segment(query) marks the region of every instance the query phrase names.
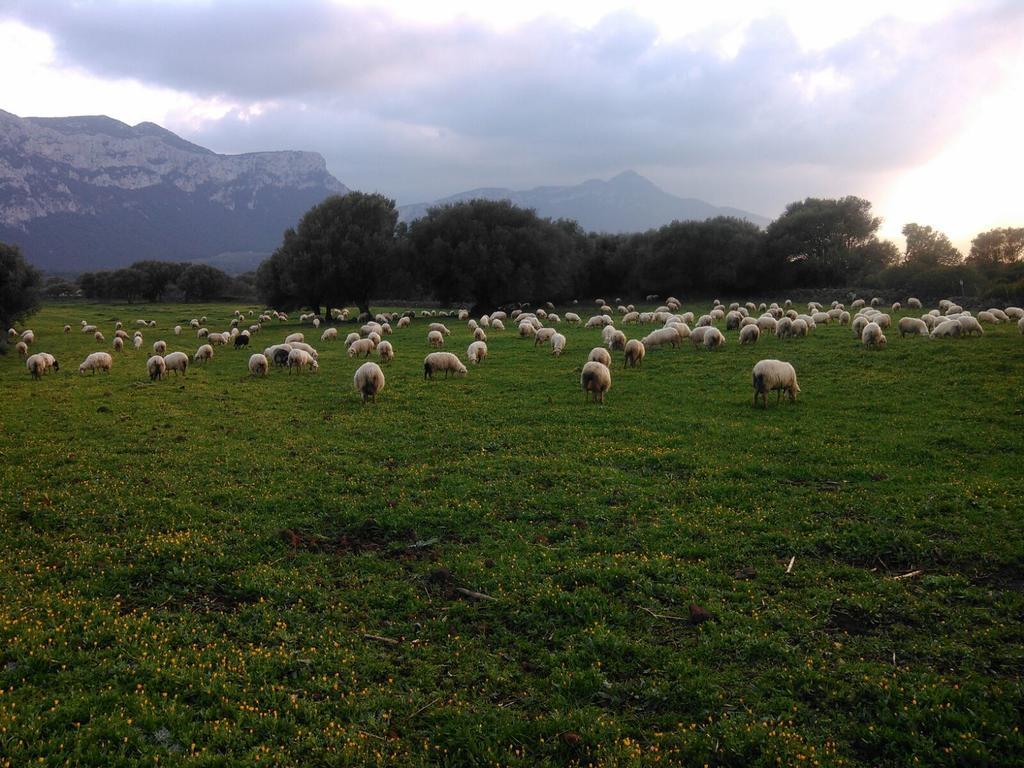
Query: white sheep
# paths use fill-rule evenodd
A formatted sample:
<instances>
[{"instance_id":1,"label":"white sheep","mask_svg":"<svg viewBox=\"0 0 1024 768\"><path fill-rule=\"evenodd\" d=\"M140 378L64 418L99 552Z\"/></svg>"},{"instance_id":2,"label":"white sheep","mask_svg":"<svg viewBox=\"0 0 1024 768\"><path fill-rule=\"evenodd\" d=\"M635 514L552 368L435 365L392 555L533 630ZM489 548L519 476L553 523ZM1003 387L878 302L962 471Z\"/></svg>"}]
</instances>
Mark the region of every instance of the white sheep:
<instances>
[{"instance_id":1,"label":"white sheep","mask_svg":"<svg viewBox=\"0 0 1024 768\"><path fill-rule=\"evenodd\" d=\"M776 322L775 334L777 338L782 339L793 337L793 321L788 317L784 317Z\"/></svg>"},{"instance_id":2,"label":"white sheep","mask_svg":"<svg viewBox=\"0 0 1024 768\"><path fill-rule=\"evenodd\" d=\"M112 367L113 360L110 354L105 352L95 352L88 355L78 368L80 374L88 370L93 372L94 376L97 371L105 371L109 373Z\"/></svg>"},{"instance_id":3,"label":"white sheep","mask_svg":"<svg viewBox=\"0 0 1024 768\"><path fill-rule=\"evenodd\" d=\"M34 331L30 330L24 330L21 335L21 339L26 345L30 345L35 342L35 338Z\"/></svg>"},{"instance_id":4,"label":"white sheep","mask_svg":"<svg viewBox=\"0 0 1024 768\"><path fill-rule=\"evenodd\" d=\"M397 326L399 329L407 327L411 324L411 318L407 316L404 316L398 319Z\"/></svg>"},{"instance_id":5,"label":"white sheep","mask_svg":"<svg viewBox=\"0 0 1024 768\"><path fill-rule=\"evenodd\" d=\"M353 377L354 390L361 395L363 404L368 400L376 401L376 395L380 393L385 386L385 377L381 368L375 362L365 362L356 371Z\"/></svg>"},{"instance_id":6,"label":"white sheep","mask_svg":"<svg viewBox=\"0 0 1024 768\"><path fill-rule=\"evenodd\" d=\"M451 331L442 323L437 323L435 322L428 325L428 331L433 331L438 332L446 336L450 335Z\"/></svg>"},{"instance_id":7,"label":"white sheep","mask_svg":"<svg viewBox=\"0 0 1024 768\"><path fill-rule=\"evenodd\" d=\"M666 344L670 345L674 348L679 346L680 336L676 326L672 325L656 330L647 335L641 340L645 347L652 348L662 346Z\"/></svg>"},{"instance_id":8,"label":"white sheep","mask_svg":"<svg viewBox=\"0 0 1024 768\"><path fill-rule=\"evenodd\" d=\"M1009 320L1017 320L1024 319L1024 309L1014 306L1010 306L1012 307L1007 307L1004 311L1007 316Z\"/></svg>"},{"instance_id":9,"label":"white sheep","mask_svg":"<svg viewBox=\"0 0 1024 768\"><path fill-rule=\"evenodd\" d=\"M307 369L312 372L318 372L318 362L311 354L301 349L293 348L288 355L287 363L290 374L293 369L297 369L301 372L302 370Z\"/></svg>"},{"instance_id":10,"label":"white sheep","mask_svg":"<svg viewBox=\"0 0 1024 768\"><path fill-rule=\"evenodd\" d=\"M612 351L623 351L627 342L627 338L624 332L613 329L606 339L606 346Z\"/></svg>"},{"instance_id":11,"label":"white sheep","mask_svg":"<svg viewBox=\"0 0 1024 768\"><path fill-rule=\"evenodd\" d=\"M353 342L349 347L347 351L348 357L353 358L357 356L367 357L372 353L376 346L373 340L369 338L362 338Z\"/></svg>"},{"instance_id":12,"label":"white sheep","mask_svg":"<svg viewBox=\"0 0 1024 768\"><path fill-rule=\"evenodd\" d=\"M771 391L777 391L777 403L781 398L782 393L786 392L791 403L796 401L796 396L800 391L794 367L790 363L772 359L760 360L752 369L752 378L754 393L754 403L755 408L759 395L762 399L763 407L767 409L767 394Z\"/></svg>"},{"instance_id":13,"label":"white sheep","mask_svg":"<svg viewBox=\"0 0 1024 768\"><path fill-rule=\"evenodd\" d=\"M427 335L427 341L429 346L432 347L440 348L444 346L444 337L441 331L435 330L430 330Z\"/></svg>"},{"instance_id":14,"label":"white sheep","mask_svg":"<svg viewBox=\"0 0 1024 768\"><path fill-rule=\"evenodd\" d=\"M268 359L264 354L258 353L253 353L248 360L248 370L252 376L266 376L269 370L269 363Z\"/></svg>"},{"instance_id":15,"label":"white sheep","mask_svg":"<svg viewBox=\"0 0 1024 768\"><path fill-rule=\"evenodd\" d=\"M929 332L928 326L923 320L912 317L902 317L898 322L898 327L901 337L908 335L916 335L927 336Z\"/></svg>"},{"instance_id":16,"label":"white sheep","mask_svg":"<svg viewBox=\"0 0 1024 768\"><path fill-rule=\"evenodd\" d=\"M156 353L147 360L147 369L151 382L160 379L166 374L166 364L164 358Z\"/></svg>"},{"instance_id":17,"label":"white sheep","mask_svg":"<svg viewBox=\"0 0 1024 768\"><path fill-rule=\"evenodd\" d=\"M298 342L304 342L304 334L300 332L296 332L288 335L284 341L285 343Z\"/></svg>"},{"instance_id":18,"label":"white sheep","mask_svg":"<svg viewBox=\"0 0 1024 768\"><path fill-rule=\"evenodd\" d=\"M553 328L543 327L534 331L534 345L536 346L549 343L553 337L557 332L557 330Z\"/></svg>"},{"instance_id":19,"label":"white sheep","mask_svg":"<svg viewBox=\"0 0 1024 768\"><path fill-rule=\"evenodd\" d=\"M694 348L703 347L704 349L711 350L717 349L725 344L725 339L720 330L713 326L699 326L691 332L690 340Z\"/></svg>"},{"instance_id":20,"label":"white sheep","mask_svg":"<svg viewBox=\"0 0 1024 768\"><path fill-rule=\"evenodd\" d=\"M212 359L214 355L214 351L212 345L208 344L205 344L200 346L194 356L194 361L204 363Z\"/></svg>"},{"instance_id":21,"label":"white sheep","mask_svg":"<svg viewBox=\"0 0 1024 768\"><path fill-rule=\"evenodd\" d=\"M769 315L762 315L757 319L756 324L759 329L762 333L769 333L773 334L776 333L778 322L775 318Z\"/></svg>"},{"instance_id":22,"label":"white sheep","mask_svg":"<svg viewBox=\"0 0 1024 768\"><path fill-rule=\"evenodd\" d=\"M26 367L34 379L38 379L50 369L59 370L59 366L56 360L53 356L46 353L37 353L30 356L26 359Z\"/></svg>"},{"instance_id":23,"label":"white sheep","mask_svg":"<svg viewBox=\"0 0 1024 768\"><path fill-rule=\"evenodd\" d=\"M959 317L957 321L961 328L961 335L971 335L972 333L976 333L980 336L984 335L984 331L978 319L973 317L964 315Z\"/></svg>"},{"instance_id":24,"label":"white sheep","mask_svg":"<svg viewBox=\"0 0 1024 768\"><path fill-rule=\"evenodd\" d=\"M589 361L583 367L581 374L581 387L588 401L593 396L594 401L603 403L605 393L611 388L611 374L609 366L597 361Z\"/></svg>"},{"instance_id":25,"label":"white sheep","mask_svg":"<svg viewBox=\"0 0 1024 768\"><path fill-rule=\"evenodd\" d=\"M66 324L65 324L63 328L64 335L65 334L69 334L72 330L70 325Z\"/></svg>"},{"instance_id":26,"label":"white sheep","mask_svg":"<svg viewBox=\"0 0 1024 768\"><path fill-rule=\"evenodd\" d=\"M377 345L376 349L379 358L382 363L386 363L391 362L394 358L394 352L392 344L387 341L382 341Z\"/></svg>"},{"instance_id":27,"label":"white sheep","mask_svg":"<svg viewBox=\"0 0 1024 768\"><path fill-rule=\"evenodd\" d=\"M167 346L166 342L162 340L159 340L153 343L153 350L154 354L162 356L166 354Z\"/></svg>"},{"instance_id":28,"label":"white sheep","mask_svg":"<svg viewBox=\"0 0 1024 768\"><path fill-rule=\"evenodd\" d=\"M186 353L178 351L170 353L164 357L165 368L167 372L174 371L176 376L180 373L183 375L187 373L187 369L189 365L189 358Z\"/></svg>"},{"instance_id":29,"label":"white sheep","mask_svg":"<svg viewBox=\"0 0 1024 768\"><path fill-rule=\"evenodd\" d=\"M998 321L1002 323L1009 322L1011 318L1007 313L1002 310L998 308L989 308L988 312L995 317Z\"/></svg>"},{"instance_id":30,"label":"white sheep","mask_svg":"<svg viewBox=\"0 0 1024 768\"><path fill-rule=\"evenodd\" d=\"M642 341L637 339L632 339L627 341L624 347L624 367L637 367L642 365L642 361L646 354L646 349Z\"/></svg>"},{"instance_id":31,"label":"white sheep","mask_svg":"<svg viewBox=\"0 0 1024 768\"><path fill-rule=\"evenodd\" d=\"M798 317L798 318L792 321L791 331L793 338L805 338L808 334L809 330L812 326L803 318Z\"/></svg>"},{"instance_id":32,"label":"white sheep","mask_svg":"<svg viewBox=\"0 0 1024 768\"><path fill-rule=\"evenodd\" d=\"M982 311L978 313L977 320L979 322L986 322L990 324L996 325L1000 323L1000 320L990 311Z\"/></svg>"},{"instance_id":33,"label":"white sheep","mask_svg":"<svg viewBox=\"0 0 1024 768\"><path fill-rule=\"evenodd\" d=\"M956 320L944 320L935 325L930 334L930 338L959 337L961 334L961 324Z\"/></svg>"},{"instance_id":34,"label":"white sheep","mask_svg":"<svg viewBox=\"0 0 1024 768\"><path fill-rule=\"evenodd\" d=\"M588 356L588 362L599 362L610 368L612 360L608 351L602 347L594 347Z\"/></svg>"},{"instance_id":35,"label":"white sheep","mask_svg":"<svg viewBox=\"0 0 1024 768\"><path fill-rule=\"evenodd\" d=\"M864 327L861 338L862 343L865 347L879 349L884 348L886 344L886 339L879 324L874 322L870 322Z\"/></svg>"},{"instance_id":36,"label":"white sheep","mask_svg":"<svg viewBox=\"0 0 1024 768\"><path fill-rule=\"evenodd\" d=\"M756 323L742 326L739 335L739 340L741 345L754 344L759 340L760 332Z\"/></svg>"},{"instance_id":37,"label":"white sheep","mask_svg":"<svg viewBox=\"0 0 1024 768\"><path fill-rule=\"evenodd\" d=\"M557 333L552 336L551 340L552 354L557 357L561 355L564 351L566 346L566 338L562 333Z\"/></svg>"},{"instance_id":38,"label":"white sheep","mask_svg":"<svg viewBox=\"0 0 1024 768\"><path fill-rule=\"evenodd\" d=\"M97 330L93 335L96 342L102 342L106 340L102 332ZM26 342L29 343L31 342Z\"/></svg>"},{"instance_id":39,"label":"white sheep","mask_svg":"<svg viewBox=\"0 0 1024 768\"><path fill-rule=\"evenodd\" d=\"M478 364L486 358L488 353L488 349L486 343L482 341L473 341L467 349L467 360L473 364Z\"/></svg>"},{"instance_id":40,"label":"white sheep","mask_svg":"<svg viewBox=\"0 0 1024 768\"><path fill-rule=\"evenodd\" d=\"M467 369L454 353L447 352L435 352L427 355L424 359L424 379L432 379L435 372L444 371L446 379L450 371L455 376L466 375Z\"/></svg>"},{"instance_id":41,"label":"white sheep","mask_svg":"<svg viewBox=\"0 0 1024 768\"><path fill-rule=\"evenodd\" d=\"M908 308L917 309L921 309L922 305L920 300L914 297L909 297L906 302Z\"/></svg>"},{"instance_id":42,"label":"white sheep","mask_svg":"<svg viewBox=\"0 0 1024 768\"><path fill-rule=\"evenodd\" d=\"M321 334L320 340L325 342L337 340L338 336L338 332L337 328L329 327Z\"/></svg>"}]
</instances>

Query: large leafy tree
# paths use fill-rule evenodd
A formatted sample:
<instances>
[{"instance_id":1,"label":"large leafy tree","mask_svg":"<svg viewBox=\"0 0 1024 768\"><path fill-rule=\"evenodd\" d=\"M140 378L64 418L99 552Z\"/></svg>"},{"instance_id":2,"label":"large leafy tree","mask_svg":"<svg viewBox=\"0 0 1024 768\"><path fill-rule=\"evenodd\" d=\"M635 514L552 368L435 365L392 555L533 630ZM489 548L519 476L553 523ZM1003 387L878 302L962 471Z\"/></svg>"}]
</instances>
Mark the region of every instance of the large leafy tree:
<instances>
[{"instance_id":1,"label":"large leafy tree","mask_svg":"<svg viewBox=\"0 0 1024 768\"><path fill-rule=\"evenodd\" d=\"M874 246L881 219L872 215L870 202L854 195L838 199L809 198L789 204L783 214L769 225L766 235L769 254L779 262L790 266L798 283L808 285L841 285L863 271L863 247Z\"/></svg>"},{"instance_id":2,"label":"large leafy tree","mask_svg":"<svg viewBox=\"0 0 1024 768\"><path fill-rule=\"evenodd\" d=\"M228 275L221 270L204 264L190 264L183 267L175 282L184 295L185 301L205 301L225 296L230 282Z\"/></svg>"},{"instance_id":3,"label":"large leafy tree","mask_svg":"<svg viewBox=\"0 0 1024 768\"><path fill-rule=\"evenodd\" d=\"M378 194L351 192L345 195L331 196L305 213L297 227L286 231L282 244L258 269L256 282L258 291L265 302L278 308L310 307L319 312L322 305L328 317L331 309L352 301L364 312L368 312L370 298L380 282L394 249L397 217L394 201Z\"/></svg>"},{"instance_id":4,"label":"large leafy tree","mask_svg":"<svg viewBox=\"0 0 1024 768\"><path fill-rule=\"evenodd\" d=\"M509 202L479 199L430 209L426 216L414 222L410 228L410 239L417 254L423 281L442 303L473 302L475 312L490 311L508 302L558 300L567 297L570 286L570 268L578 232L572 222L554 222L538 217L534 211L516 207Z\"/></svg>"},{"instance_id":5,"label":"large leafy tree","mask_svg":"<svg viewBox=\"0 0 1024 768\"><path fill-rule=\"evenodd\" d=\"M0 340L0 350L6 342L6 329L21 321L38 309L42 276L38 270L26 262L17 246L0 243L0 326L3 330Z\"/></svg>"},{"instance_id":6,"label":"large leafy tree","mask_svg":"<svg viewBox=\"0 0 1024 768\"><path fill-rule=\"evenodd\" d=\"M962 261L962 254L958 251L945 234L934 229L930 226L923 226L916 223L908 223L903 228L902 233L906 239L905 260L907 264L918 266L952 266L958 264Z\"/></svg>"},{"instance_id":7,"label":"large leafy tree","mask_svg":"<svg viewBox=\"0 0 1024 768\"><path fill-rule=\"evenodd\" d=\"M1014 263L1020 260L1024 254L1024 227L1018 228L997 228L978 234L972 241L969 257L970 261L980 267Z\"/></svg>"}]
</instances>

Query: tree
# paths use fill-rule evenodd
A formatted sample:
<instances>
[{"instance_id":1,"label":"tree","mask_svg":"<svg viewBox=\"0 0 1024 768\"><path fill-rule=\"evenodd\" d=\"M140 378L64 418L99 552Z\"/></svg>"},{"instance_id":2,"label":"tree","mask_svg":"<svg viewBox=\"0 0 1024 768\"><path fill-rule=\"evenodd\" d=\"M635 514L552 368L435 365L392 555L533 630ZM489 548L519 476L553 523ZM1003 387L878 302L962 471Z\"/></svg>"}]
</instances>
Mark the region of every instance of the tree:
<instances>
[{"instance_id":1,"label":"tree","mask_svg":"<svg viewBox=\"0 0 1024 768\"><path fill-rule=\"evenodd\" d=\"M509 202L479 199L430 209L426 216L414 222L410 228L410 238L417 253L423 282L432 288L435 297L443 303L474 302L473 314L489 311L509 302L559 300L568 296L570 285L570 267L574 250L573 226L542 219L532 210L518 208Z\"/></svg>"},{"instance_id":2,"label":"tree","mask_svg":"<svg viewBox=\"0 0 1024 768\"><path fill-rule=\"evenodd\" d=\"M41 272L26 262L17 246L0 243L0 325L4 330L23 320L39 308L39 293L42 282ZM5 331L0 337L0 350L6 343L7 335Z\"/></svg>"},{"instance_id":3,"label":"tree","mask_svg":"<svg viewBox=\"0 0 1024 768\"><path fill-rule=\"evenodd\" d=\"M769 258L795 268L797 283L810 286L846 284L852 276L861 272L863 259L862 248L874 243L882 219L871 216L871 203L861 198L850 196L836 200L811 198L789 204L783 214L769 225L766 233Z\"/></svg>"},{"instance_id":4,"label":"tree","mask_svg":"<svg viewBox=\"0 0 1024 768\"><path fill-rule=\"evenodd\" d=\"M142 298L150 303L160 301L168 286L175 281L185 266L181 263L147 260L135 262L128 268L134 270L140 275L140 281L138 285L138 291Z\"/></svg>"},{"instance_id":5,"label":"tree","mask_svg":"<svg viewBox=\"0 0 1024 768\"><path fill-rule=\"evenodd\" d=\"M176 280L176 284L183 293L185 301L204 301L224 297L230 281L228 275L220 270L205 264L189 264L183 268Z\"/></svg>"},{"instance_id":6,"label":"tree","mask_svg":"<svg viewBox=\"0 0 1024 768\"><path fill-rule=\"evenodd\" d=\"M353 301L363 312L369 312L369 301L393 253L397 216L394 201L378 194L351 192L345 195L331 196L304 214L297 227L286 231L281 246L257 270L256 285L261 297L268 304L282 309L308 305L317 312L325 305L325 315L329 317L331 309Z\"/></svg>"},{"instance_id":7,"label":"tree","mask_svg":"<svg viewBox=\"0 0 1024 768\"><path fill-rule=\"evenodd\" d=\"M972 241L971 248L968 260L979 267L1009 264L1019 261L1024 253L1024 227L1020 228L997 228L979 234Z\"/></svg>"},{"instance_id":8,"label":"tree","mask_svg":"<svg viewBox=\"0 0 1024 768\"><path fill-rule=\"evenodd\" d=\"M962 261L962 255L952 244L945 234L934 229L930 226L924 226L914 223L908 223L903 228L902 233L906 238L905 261L909 264L920 266L952 266L958 264Z\"/></svg>"}]
</instances>

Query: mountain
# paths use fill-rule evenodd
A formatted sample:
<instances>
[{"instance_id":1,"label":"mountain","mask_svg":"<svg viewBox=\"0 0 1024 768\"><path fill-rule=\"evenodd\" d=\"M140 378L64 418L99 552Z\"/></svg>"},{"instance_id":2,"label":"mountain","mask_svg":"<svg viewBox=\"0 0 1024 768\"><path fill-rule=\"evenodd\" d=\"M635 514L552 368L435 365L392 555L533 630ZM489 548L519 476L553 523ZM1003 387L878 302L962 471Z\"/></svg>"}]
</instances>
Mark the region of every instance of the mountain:
<instances>
[{"instance_id":1,"label":"mountain","mask_svg":"<svg viewBox=\"0 0 1024 768\"><path fill-rule=\"evenodd\" d=\"M646 231L679 220L702 220L718 216L733 216L764 227L770 222L767 218L735 208L719 207L695 198L681 198L664 191L647 179L633 171L626 171L606 181L595 179L573 186L547 186L521 191L499 188L479 188L431 202L399 207L400 221L410 222L423 216L430 207L481 198L492 200L508 200L521 207L535 209L541 217L574 219L587 231L615 233Z\"/></svg>"},{"instance_id":2,"label":"mountain","mask_svg":"<svg viewBox=\"0 0 1024 768\"><path fill-rule=\"evenodd\" d=\"M18 244L29 261L49 271L73 272L122 266L141 259L217 262L250 266L279 245L284 229L295 225L304 212L330 194L348 192L347 188L327 171L323 157L313 152L288 151L222 155L189 142L152 122L131 126L105 116L83 116L59 118L21 118L0 110L0 241Z\"/></svg>"}]
</instances>

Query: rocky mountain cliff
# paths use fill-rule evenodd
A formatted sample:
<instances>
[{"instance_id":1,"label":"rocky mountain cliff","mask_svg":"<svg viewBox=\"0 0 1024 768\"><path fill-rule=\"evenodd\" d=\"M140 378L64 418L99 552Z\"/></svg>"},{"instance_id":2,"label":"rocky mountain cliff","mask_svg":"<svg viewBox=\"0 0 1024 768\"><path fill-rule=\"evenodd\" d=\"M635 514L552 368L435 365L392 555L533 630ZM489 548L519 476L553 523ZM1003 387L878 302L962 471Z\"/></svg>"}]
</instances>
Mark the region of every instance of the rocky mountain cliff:
<instances>
[{"instance_id":1,"label":"rocky mountain cliff","mask_svg":"<svg viewBox=\"0 0 1024 768\"><path fill-rule=\"evenodd\" d=\"M681 198L664 191L647 179L633 171L626 171L606 181L595 179L572 186L547 186L521 191L499 188L479 188L428 203L404 206L399 209L401 221L411 221L424 215L429 207L474 199L508 200L519 206L534 209L542 217L575 219L587 231L615 233L646 231L679 220L702 220L719 216L734 216L764 227L770 222L767 218L735 208L719 207L695 198Z\"/></svg>"},{"instance_id":2,"label":"rocky mountain cliff","mask_svg":"<svg viewBox=\"0 0 1024 768\"><path fill-rule=\"evenodd\" d=\"M323 157L316 153L292 151L221 155L186 141L152 122L131 126L104 116L53 118L21 118L0 110L0 241L17 243L30 261L45 269L68 272L120 266L139 259L207 260L228 252L269 253L280 243L283 229L294 225L309 207L331 194L349 191L327 171Z\"/></svg>"}]
</instances>

